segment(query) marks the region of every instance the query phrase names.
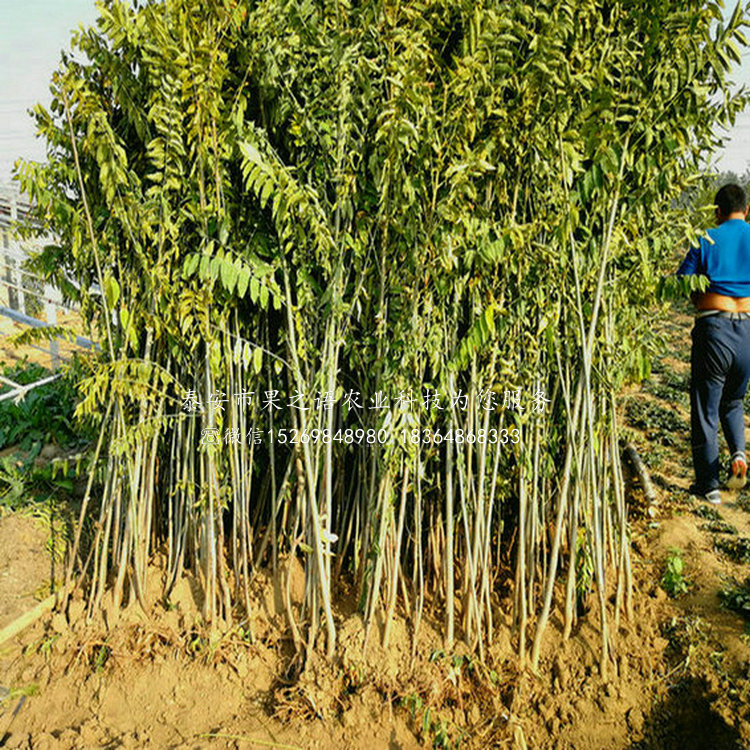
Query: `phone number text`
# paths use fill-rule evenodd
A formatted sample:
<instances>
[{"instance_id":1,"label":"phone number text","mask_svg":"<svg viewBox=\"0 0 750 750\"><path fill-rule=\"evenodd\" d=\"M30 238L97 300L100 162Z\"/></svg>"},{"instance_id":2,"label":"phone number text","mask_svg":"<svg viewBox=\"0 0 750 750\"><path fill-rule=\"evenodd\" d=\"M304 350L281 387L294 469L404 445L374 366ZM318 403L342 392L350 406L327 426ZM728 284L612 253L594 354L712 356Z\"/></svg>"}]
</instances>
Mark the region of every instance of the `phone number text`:
<instances>
[{"instance_id":1,"label":"phone number text","mask_svg":"<svg viewBox=\"0 0 750 750\"><path fill-rule=\"evenodd\" d=\"M285 428L276 430L267 430L270 440L280 444L328 443L337 442L352 445L371 445L392 443L396 438L404 444L440 444L447 442L473 444L517 444L521 441L519 428L503 429L491 428L487 429L481 428L476 430L450 429L445 432L428 428L417 428L402 430L395 433L389 430L360 429L340 429L333 431L326 429L301 430L294 428Z\"/></svg>"}]
</instances>

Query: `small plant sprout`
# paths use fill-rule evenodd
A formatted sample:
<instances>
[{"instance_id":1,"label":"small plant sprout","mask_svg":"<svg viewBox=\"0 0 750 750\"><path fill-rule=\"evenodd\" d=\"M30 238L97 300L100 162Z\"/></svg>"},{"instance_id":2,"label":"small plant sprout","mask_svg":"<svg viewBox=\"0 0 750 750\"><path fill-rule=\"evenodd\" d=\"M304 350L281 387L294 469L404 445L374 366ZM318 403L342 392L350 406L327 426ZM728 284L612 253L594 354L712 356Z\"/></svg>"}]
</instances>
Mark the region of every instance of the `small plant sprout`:
<instances>
[{"instance_id":1,"label":"small plant sprout","mask_svg":"<svg viewBox=\"0 0 750 750\"><path fill-rule=\"evenodd\" d=\"M684 563L682 557L682 551L678 548L671 547L669 550L667 558L665 571L661 583L662 587L670 597L675 598L687 592L688 588L688 582L683 575Z\"/></svg>"}]
</instances>

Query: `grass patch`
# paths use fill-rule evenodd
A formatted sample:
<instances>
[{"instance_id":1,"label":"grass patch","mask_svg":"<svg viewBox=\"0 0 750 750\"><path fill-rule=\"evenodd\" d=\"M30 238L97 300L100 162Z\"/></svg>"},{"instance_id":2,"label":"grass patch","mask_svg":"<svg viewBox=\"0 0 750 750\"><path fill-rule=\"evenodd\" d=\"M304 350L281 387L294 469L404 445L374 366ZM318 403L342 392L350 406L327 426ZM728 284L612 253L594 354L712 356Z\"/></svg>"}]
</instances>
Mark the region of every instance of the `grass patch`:
<instances>
[{"instance_id":1,"label":"grass patch","mask_svg":"<svg viewBox=\"0 0 750 750\"><path fill-rule=\"evenodd\" d=\"M720 520L713 520L700 525L700 529L704 531L722 534L736 535L738 532L736 527L726 521Z\"/></svg>"},{"instance_id":2,"label":"grass patch","mask_svg":"<svg viewBox=\"0 0 750 750\"><path fill-rule=\"evenodd\" d=\"M675 447L684 443L685 435L690 430L687 422L676 414L673 408L664 407L652 402L631 397L625 407L625 416L628 423L632 426L642 430L648 440L656 441L665 446Z\"/></svg>"},{"instance_id":3,"label":"grass patch","mask_svg":"<svg viewBox=\"0 0 750 750\"><path fill-rule=\"evenodd\" d=\"M718 511L714 508L706 505L699 505L698 507L694 508L692 512L697 516L712 521L721 521L722 518Z\"/></svg>"},{"instance_id":4,"label":"grass patch","mask_svg":"<svg viewBox=\"0 0 750 750\"><path fill-rule=\"evenodd\" d=\"M747 577L741 584L734 580L725 588L719 591L719 596L723 605L730 609L739 613L750 620L750 577Z\"/></svg>"},{"instance_id":5,"label":"grass patch","mask_svg":"<svg viewBox=\"0 0 750 750\"><path fill-rule=\"evenodd\" d=\"M674 378L668 377L658 380L653 380L645 381L642 385L644 391L664 401L671 403L676 403L687 408L689 405L689 387L688 378L682 378L676 375Z\"/></svg>"},{"instance_id":6,"label":"grass patch","mask_svg":"<svg viewBox=\"0 0 750 750\"><path fill-rule=\"evenodd\" d=\"M717 537L714 541L715 547L736 562L744 564L750 563L750 538L744 537L738 537L726 539Z\"/></svg>"},{"instance_id":7,"label":"grass patch","mask_svg":"<svg viewBox=\"0 0 750 750\"><path fill-rule=\"evenodd\" d=\"M77 376L76 369L72 368L58 379L29 391L16 404L14 398L0 402L0 450L10 446L18 445L20 449L26 452L30 451L36 456L43 445L53 442L60 446L75 448L86 444L94 438L90 425L76 424L72 416L79 398L75 384ZM52 375L52 371L34 363L24 362L3 368L3 375L21 385L27 385ZM0 393L9 392L10 386L3 386Z\"/></svg>"}]
</instances>

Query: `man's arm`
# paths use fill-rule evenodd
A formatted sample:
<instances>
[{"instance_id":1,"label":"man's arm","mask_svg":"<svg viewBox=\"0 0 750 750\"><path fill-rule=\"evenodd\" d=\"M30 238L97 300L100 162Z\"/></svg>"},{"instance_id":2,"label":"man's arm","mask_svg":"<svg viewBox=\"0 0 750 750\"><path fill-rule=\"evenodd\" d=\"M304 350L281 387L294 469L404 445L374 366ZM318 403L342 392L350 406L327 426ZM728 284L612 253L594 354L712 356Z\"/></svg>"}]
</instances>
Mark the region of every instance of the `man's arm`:
<instances>
[{"instance_id":1,"label":"man's arm","mask_svg":"<svg viewBox=\"0 0 750 750\"><path fill-rule=\"evenodd\" d=\"M682 262L676 273L677 277L701 274L703 271L701 259L701 248L700 245L691 247ZM693 291L690 296L692 304L697 307L704 293L697 291Z\"/></svg>"},{"instance_id":2,"label":"man's arm","mask_svg":"<svg viewBox=\"0 0 750 750\"><path fill-rule=\"evenodd\" d=\"M703 273L701 258L700 246L693 246L689 250L676 273L677 276L694 275Z\"/></svg>"}]
</instances>

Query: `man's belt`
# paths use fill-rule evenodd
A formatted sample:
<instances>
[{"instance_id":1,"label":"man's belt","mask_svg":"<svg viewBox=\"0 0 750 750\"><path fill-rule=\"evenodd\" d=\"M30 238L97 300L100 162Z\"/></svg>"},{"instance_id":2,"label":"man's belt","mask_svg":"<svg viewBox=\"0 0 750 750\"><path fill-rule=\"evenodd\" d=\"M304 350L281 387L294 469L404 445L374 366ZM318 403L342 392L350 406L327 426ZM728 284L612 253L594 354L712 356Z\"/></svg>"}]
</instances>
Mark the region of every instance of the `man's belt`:
<instances>
[{"instance_id":1,"label":"man's belt","mask_svg":"<svg viewBox=\"0 0 750 750\"><path fill-rule=\"evenodd\" d=\"M716 316L733 320L739 320L750 319L750 312L734 312L715 310L703 310L696 313L695 320L710 316Z\"/></svg>"}]
</instances>

